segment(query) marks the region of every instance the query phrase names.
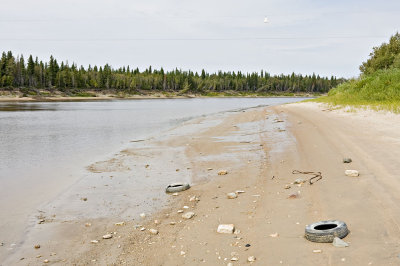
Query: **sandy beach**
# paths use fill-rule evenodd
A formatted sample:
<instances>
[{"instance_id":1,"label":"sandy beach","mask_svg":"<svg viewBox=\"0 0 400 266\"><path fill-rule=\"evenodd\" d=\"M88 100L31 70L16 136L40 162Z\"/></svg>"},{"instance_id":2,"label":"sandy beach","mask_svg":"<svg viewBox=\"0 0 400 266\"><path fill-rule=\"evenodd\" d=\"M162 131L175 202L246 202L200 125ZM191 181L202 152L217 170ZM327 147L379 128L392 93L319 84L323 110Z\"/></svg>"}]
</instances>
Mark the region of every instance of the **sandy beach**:
<instances>
[{"instance_id":1,"label":"sandy beach","mask_svg":"<svg viewBox=\"0 0 400 266\"><path fill-rule=\"evenodd\" d=\"M400 152L400 119L398 115L359 110L334 109L314 103L297 103L271 107L263 107L217 116L196 119L170 131L163 137L142 142L121 152L108 161L94 163L87 168L94 174L74 186L61 197L43 208L43 213L18 249L13 250L1 265L75 265L229 265L248 265L248 257L255 256L254 265L399 265L400 209L400 181L398 177ZM344 239L350 246L346 248L336 248L332 244L312 243L303 238L306 224L329 219L345 220L351 233ZM147 201L162 201L163 208L157 211L147 202L129 206L129 193L140 193L140 187L133 191L131 181L127 181L131 170L144 178L157 175L159 184L149 184L157 195ZM92 213L107 207L108 201L120 201L118 207L126 210L127 215L92 219ZM192 188L175 196L164 194L163 189L171 180L192 182ZM293 185L294 180L300 178L307 179L311 176L292 174L293 170L322 172L322 179L312 184ZM217 234L218 224L234 224L237 234ZM350 177L343 174L348 168L360 171L360 177ZM229 200L225 194L240 190L244 192ZM195 217L183 220L182 213L194 212ZM352 157L352 164L342 164L343 157ZM95 181L99 189L94 192L87 192ZM227 170L227 175L217 175L220 170ZM112 239L102 239L105 234L111 234ZM0 249L9 249L9 243L5 243ZM146 213L145 217L140 218L139 213Z\"/></svg>"}]
</instances>

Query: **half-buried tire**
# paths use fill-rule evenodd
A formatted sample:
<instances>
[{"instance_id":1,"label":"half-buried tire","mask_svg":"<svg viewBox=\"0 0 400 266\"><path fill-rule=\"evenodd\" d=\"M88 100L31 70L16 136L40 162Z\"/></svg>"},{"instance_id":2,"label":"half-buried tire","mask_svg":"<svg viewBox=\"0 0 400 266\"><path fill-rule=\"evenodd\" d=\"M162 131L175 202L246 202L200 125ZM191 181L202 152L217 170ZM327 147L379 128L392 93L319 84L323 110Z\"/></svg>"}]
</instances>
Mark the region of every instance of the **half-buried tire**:
<instances>
[{"instance_id":1,"label":"half-buried tire","mask_svg":"<svg viewBox=\"0 0 400 266\"><path fill-rule=\"evenodd\" d=\"M349 232L346 223L336 220L330 220L328 221L322 221L308 225L306 226L305 231L305 238L310 241L314 242L325 243L332 243L335 237L337 237L341 239L347 236Z\"/></svg>"},{"instance_id":2,"label":"half-buried tire","mask_svg":"<svg viewBox=\"0 0 400 266\"><path fill-rule=\"evenodd\" d=\"M166 193L172 193L184 191L190 188L190 185L187 183L175 183L168 185L166 188Z\"/></svg>"}]
</instances>

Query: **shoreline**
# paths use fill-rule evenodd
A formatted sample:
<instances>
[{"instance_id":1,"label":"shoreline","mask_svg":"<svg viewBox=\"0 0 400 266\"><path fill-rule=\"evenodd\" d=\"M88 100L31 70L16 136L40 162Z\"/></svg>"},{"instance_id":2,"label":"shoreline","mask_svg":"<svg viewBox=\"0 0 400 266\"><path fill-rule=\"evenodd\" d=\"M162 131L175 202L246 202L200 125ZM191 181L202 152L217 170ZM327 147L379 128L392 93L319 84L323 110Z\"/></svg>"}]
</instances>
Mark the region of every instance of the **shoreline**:
<instances>
[{"instance_id":1,"label":"shoreline","mask_svg":"<svg viewBox=\"0 0 400 266\"><path fill-rule=\"evenodd\" d=\"M143 184L154 186L148 182L154 180L159 180L158 174L166 171L171 165L168 153L156 163L151 162L152 157L159 157L144 149L139 157L132 157L130 150L122 150L134 145L138 150L141 145L152 146L153 141L128 142L132 137L130 133L124 145L117 145L112 152L108 149L105 157L92 154L85 164L80 164L79 173L73 174L67 169L69 164L65 162L57 168L65 166L66 171L61 171L54 179L51 173L57 173L57 170L44 170L43 176L31 172L26 175L28 181L32 180L32 186L26 186L26 193L23 186L27 181L23 181L18 187L17 179L7 187L5 182L5 189L10 192L3 193L3 198L11 202L3 207L2 230L2 238L0 242L5 242L5 248L0 248L0 261L4 260L3 256L24 245L25 237L20 237L22 233L28 231L32 227L26 228L23 223L22 216L28 216L29 224L36 226L40 219L44 219L46 223L68 222L77 219L97 218L102 216L102 210L111 215L108 216L122 217L120 211L116 212L112 209L123 209L131 203L142 204L137 198L132 198L131 193L142 194L137 189ZM148 139L160 141L162 137L172 134L177 136L181 135L188 136L191 130L199 130L205 126L211 126L219 121L211 122L214 118L218 120L227 115L266 105L255 105L264 102L286 102L291 100L281 99L247 99L235 99L233 105L231 100L204 99L196 101L195 106L199 106L209 101L217 103L216 110L212 111L213 107L207 111L200 111L208 115L191 116L189 110L184 116L188 119L178 119L160 133L156 133ZM174 179L177 167L169 170L168 176L171 180L164 180L160 187L151 190L146 201L151 202L155 199L161 200L159 195L154 195L153 191L160 191L163 197L166 184L182 180L182 178ZM144 177L144 182L135 187L133 181ZM65 174L63 182L57 182L57 178ZM9 174L4 173L4 177L16 173L9 169ZM129 181L123 188L119 183ZM144 169L147 164L153 165L149 169ZM140 214L138 206L133 208L137 210L136 215ZM130 220L126 211L123 217ZM185 167L178 174L185 174ZM88 174L86 166L90 166L91 170ZM113 202L113 205L107 205L103 202ZM202 122L193 124L199 118ZM172 157L177 159L175 150ZM240 105L244 109L234 109ZM41 204L47 202L53 203L51 205ZM158 170L154 165L164 168ZM159 155L163 154L163 150L158 151ZM112 186L112 191L106 190ZM187 124L186 129L181 126ZM87 201L80 200L87 197ZM147 102L138 104L147 105ZM91 142L95 145L100 142ZM166 147L169 151L173 148ZM149 191L147 186L144 191ZM120 195L125 195L121 200ZM18 212L14 211L18 206ZM79 207L85 207L84 211ZM130 210L130 216L134 212ZM84 145L88 143L79 142ZM16 246L7 247L12 244ZM294 101L299 99L290 99ZM28 194L25 198L24 194ZM115 200L111 199L115 196ZM184 161L185 157L180 162Z\"/></svg>"},{"instance_id":2,"label":"shoreline","mask_svg":"<svg viewBox=\"0 0 400 266\"><path fill-rule=\"evenodd\" d=\"M271 107L262 107L227 115L199 132L188 134L189 130L153 142L149 149L157 153L158 149L174 149L178 153L167 154L167 158L175 158L178 154L186 159L184 164L179 158L166 174L181 173L187 168L195 185L190 189L180 193L176 197L166 194L168 205L160 211L143 219L139 217L124 220L119 218L72 220L59 223L51 222L38 226L37 234L26 239L27 249L18 255L25 258L16 264L38 264L48 258L51 263L72 265L77 264L212 265L248 265L247 257L256 256L255 265L336 265L345 263L349 265L389 265L398 263L398 255L400 231L396 221L400 219L398 206L400 182L396 176L400 166L396 163L400 153L400 116L360 111L355 113L342 110L329 110L317 103L298 103ZM347 248L336 248L329 244L309 242L303 238L305 224L327 219L338 219L346 222L351 232L344 240L351 245ZM297 185L291 184L296 178L308 178L291 174L293 170L322 172L323 179L311 186L307 184ZM216 234L217 225L222 223L233 223L240 232L232 235ZM358 178L344 176L344 169L358 169L361 174ZM194 211L195 216L188 220L182 219L180 211ZM244 190L234 199L227 199L226 194L238 190ZM353 159L353 163L344 165L341 158L349 156ZM137 157L144 154L139 150L132 150L131 155ZM218 175L218 170L227 169L228 175ZM101 239L107 233L112 233L112 239ZM35 251L32 246L39 243L42 247ZM148 229L158 229L158 234L152 234ZM149 166L156 167L157 160ZM321 249L321 254L312 251Z\"/></svg>"},{"instance_id":3,"label":"shoreline","mask_svg":"<svg viewBox=\"0 0 400 266\"><path fill-rule=\"evenodd\" d=\"M49 242L50 239L59 239L66 238L71 230L76 231L81 231L82 222L88 222L94 225L90 228L85 228L86 232L82 232L83 236L89 231L98 230L98 226L102 227L107 225L116 223L120 220L124 220L128 225L129 216L124 219L102 218L90 218L91 214L86 212L82 218L78 213L73 214L74 209L68 209L65 204L70 205L82 204L82 201L76 200L76 195L81 195L81 192L75 188L70 188L72 197L64 196L58 201L53 201L50 205L45 208L41 208L43 216L40 218L46 220L40 224L34 223L34 227L24 240L23 247L15 252L6 262L15 263L18 257L26 258L22 261L27 264L30 256L25 255L31 253L31 246L39 242L43 248L43 242ZM141 157L145 157L154 156L154 152L158 150L157 146L161 145L163 148L158 152L160 155L165 148L172 152L176 161L179 157L179 154L185 155L180 151L174 152L173 150L181 146L185 147L184 140L190 143L191 135L196 135L194 131L209 131L208 126L214 127L217 124L232 116L231 111L214 114L206 117L200 117L186 122L182 125L169 130L164 137L153 138L142 142L132 143L131 147L120 152L125 156L132 156L135 160L135 165L144 167L147 162L151 165L145 170L154 172L161 171L168 171L170 176L174 171L178 174L184 173L185 169L191 169L191 163L187 162L188 167L182 167L183 158L179 160L178 164L181 165L168 170L163 162L167 162L171 152L167 152L164 157L157 158L155 163L164 169L156 169L150 158L143 161L137 159ZM111 166L124 164L121 168L114 170L121 173L115 175L112 171L113 179L124 177L124 167L132 167L132 162L126 165L126 160L122 163L114 161L115 157L103 162L94 163L90 168L94 175L100 175L108 172ZM161 205L161 212L164 211L164 207L169 205L178 199L164 194L165 185L174 181L185 181L181 178L176 178L169 181L162 181L161 186L159 190L166 198L165 204ZM197 173L192 174L192 185L207 183L210 178L209 173L217 174L215 169L212 171L206 171L201 175ZM94 202L92 197L97 197L96 195L84 194L89 199L85 203L85 209L90 210L87 204ZM250 111L254 112L254 107L243 110L240 110L239 114ZM48 247L58 254L63 253L57 248L53 247ZM136 211L136 220L140 221L139 214L142 211ZM63 243L63 248L68 245L69 239ZM222 141L221 146L230 145L230 140L227 144ZM78 228L73 225L79 221L80 226ZM79 242L82 240L72 239L71 242ZM73 244L70 248L75 249L77 244ZM88 185L83 185L81 189L86 189ZM99 193L103 195L108 192L104 191ZM180 171L176 171L176 167L180 167ZM96 186L101 187L101 183L97 183ZM51 209L57 210L52 214ZM258 107L255 109L265 108L267 107ZM138 167L134 167L136 173ZM61 214L63 213L67 214L67 216ZM102 163L106 162L107 166ZM147 147L151 147L149 151ZM147 200L151 201L151 197ZM159 210L155 212L157 214Z\"/></svg>"},{"instance_id":4,"label":"shoreline","mask_svg":"<svg viewBox=\"0 0 400 266\"><path fill-rule=\"evenodd\" d=\"M140 94L129 94L101 93L90 91L91 96L66 96L60 92L53 93L49 95L44 94L35 96L23 96L21 92L16 92L12 93L8 91L0 90L0 102L47 102L70 101L97 101L120 100L129 100L152 99L177 99L200 98L311 98L321 96L319 95L314 95L307 93L258 93L224 92L210 92L210 95L198 94L184 94L182 95L176 92L170 92L166 93L160 92L148 92Z\"/></svg>"}]
</instances>

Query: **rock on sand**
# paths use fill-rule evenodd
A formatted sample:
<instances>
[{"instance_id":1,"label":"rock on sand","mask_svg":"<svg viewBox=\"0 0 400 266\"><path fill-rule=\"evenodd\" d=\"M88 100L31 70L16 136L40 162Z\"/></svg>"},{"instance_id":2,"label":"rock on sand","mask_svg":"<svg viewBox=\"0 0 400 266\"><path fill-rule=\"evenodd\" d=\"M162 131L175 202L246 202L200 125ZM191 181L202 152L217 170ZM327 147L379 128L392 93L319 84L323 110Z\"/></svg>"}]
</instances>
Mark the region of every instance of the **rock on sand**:
<instances>
[{"instance_id":1,"label":"rock on sand","mask_svg":"<svg viewBox=\"0 0 400 266\"><path fill-rule=\"evenodd\" d=\"M352 177L357 177L359 176L359 172L356 170L346 170L345 173L345 175Z\"/></svg>"},{"instance_id":2,"label":"rock on sand","mask_svg":"<svg viewBox=\"0 0 400 266\"><path fill-rule=\"evenodd\" d=\"M193 212L187 212L183 214L182 217L182 218L187 219L192 219L190 218L194 217L195 213Z\"/></svg>"},{"instance_id":3,"label":"rock on sand","mask_svg":"<svg viewBox=\"0 0 400 266\"><path fill-rule=\"evenodd\" d=\"M220 224L217 229L217 232L220 233L231 234L233 233L235 228L233 224Z\"/></svg>"}]
</instances>

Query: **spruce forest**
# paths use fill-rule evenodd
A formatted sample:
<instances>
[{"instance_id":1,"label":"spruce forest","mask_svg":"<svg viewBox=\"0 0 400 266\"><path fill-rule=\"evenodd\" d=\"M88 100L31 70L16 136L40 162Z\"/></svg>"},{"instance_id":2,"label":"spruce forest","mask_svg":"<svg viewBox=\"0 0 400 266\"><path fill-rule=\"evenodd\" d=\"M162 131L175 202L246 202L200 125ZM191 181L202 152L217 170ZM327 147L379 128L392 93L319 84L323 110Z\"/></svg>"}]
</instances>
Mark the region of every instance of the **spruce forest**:
<instances>
[{"instance_id":1,"label":"spruce forest","mask_svg":"<svg viewBox=\"0 0 400 266\"><path fill-rule=\"evenodd\" d=\"M138 68L133 69L128 66L115 69L109 65L99 66L78 67L76 63L58 62L52 55L47 63L30 55L26 61L23 55L14 56L10 51L2 53L0 64L0 90L6 90L37 91L41 89L51 91L56 90L71 95L86 91L111 91L116 93L137 94L152 92L169 92L177 94L203 94L233 92L263 94L308 93L314 94L325 93L346 80L341 78L331 77L321 77L315 74L305 76L293 73L289 75L271 75L264 71L251 73L229 72L207 73L204 69L200 72L184 71L177 69L171 71L157 70L150 66L141 72Z\"/></svg>"}]
</instances>

